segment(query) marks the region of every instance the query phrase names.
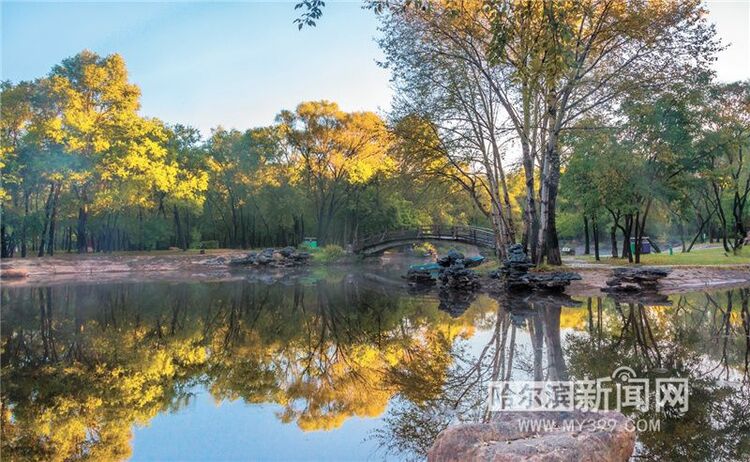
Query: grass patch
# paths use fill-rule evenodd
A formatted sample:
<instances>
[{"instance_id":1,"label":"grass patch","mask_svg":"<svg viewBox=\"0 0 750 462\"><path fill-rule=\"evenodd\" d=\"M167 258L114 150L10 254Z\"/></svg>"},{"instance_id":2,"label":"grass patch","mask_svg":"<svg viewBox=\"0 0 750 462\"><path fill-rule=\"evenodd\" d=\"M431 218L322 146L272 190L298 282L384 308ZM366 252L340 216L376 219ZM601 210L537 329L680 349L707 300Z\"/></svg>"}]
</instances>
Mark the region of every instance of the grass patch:
<instances>
[{"instance_id":1,"label":"grass patch","mask_svg":"<svg viewBox=\"0 0 750 462\"><path fill-rule=\"evenodd\" d=\"M531 268L530 271L535 272L551 272L570 271L574 271L574 269L563 263L562 265L552 265L545 263Z\"/></svg>"},{"instance_id":2,"label":"grass patch","mask_svg":"<svg viewBox=\"0 0 750 462\"><path fill-rule=\"evenodd\" d=\"M485 257L485 260L480 265L470 268L475 271L480 275L487 276L490 272L499 268L499 264L498 260L494 257Z\"/></svg>"},{"instance_id":3,"label":"grass patch","mask_svg":"<svg viewBox=\"0 0 750 462\"><path fill-rule=\"evenodd\" d=\"M321 248L312 249L312 257L314 262L319 263L327 264L335 262L344 258L345 254L344 249L340 246L336 245L327 245Z\"/></svg>"},{"instance_id":4,"label":"grass patch","mask_svg":"<svg viewBox=\"0 0 750 462\"><path fill-rule=\"evenodd\" d=\"M641 264L645 265L704 266L735 264L750 264L750 249L745 247L738 254L726 253L722 247L716 247L704 249L695 249L688 253L675 252L672 256L667 252L647 254L641 256ZM628 264L626 259L602 258L599 263L612 264ZM597 263L592 255L585 255L575 258L580 258L590 262Z\"/></svg>"}]
</instances>

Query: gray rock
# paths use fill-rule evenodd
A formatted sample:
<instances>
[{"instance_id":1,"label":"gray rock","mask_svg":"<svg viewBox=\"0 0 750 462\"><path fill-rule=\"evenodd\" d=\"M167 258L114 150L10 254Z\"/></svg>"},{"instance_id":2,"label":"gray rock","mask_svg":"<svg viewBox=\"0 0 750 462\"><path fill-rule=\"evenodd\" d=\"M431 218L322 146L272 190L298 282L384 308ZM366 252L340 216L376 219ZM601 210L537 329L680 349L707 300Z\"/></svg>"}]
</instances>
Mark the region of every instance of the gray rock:
<instances>
[{"instance_id":1,"label":"gray rock","mask_svg":"<svg viewBox=\"0 0 750 462\"><path fill-rule=\"evenodd\" d=\"M288 258L292 256L295 252L297 250L293 247L289 246L284 248L283 248L278 251L283 257Z\"/></svg>"},{"instance_id":2,"label":"gray rock","mask_svg":"<svg viewBox=\"0 0 750 462\"><path fill-rule=\"evenodd\" d=\"M438 279L441 283L442 290L465 291L472 291L477 290L480 286L479 276L473 270L467 269L465 256L453 248L444 256L439 258L436 262L440 267ZM423 276L415 274L411 277L418 278L422 278Z\"/></svg>"},{"instance_id":3,"label":"gray rock","mask_svg":"<svg viewBox=\"0 0 750 462\"><path fill-rule=\"evenodd\" d=\"M534 266L530 261L524 252L521 244L513 244L507 248L507 257L503 262L503 266L489 277L503 279L506 290L515 291L537 290L555 292L561 292L574 280L579 280L582 278L577 273L565 272L530 273L529 270Z\"/></svg>"},{"instance_id":4,"label":"gray rock","mask_svg":"<svg viewBox=\"0 0 750 462\"><path fill-rule=\"evenodd\" d=\"M558 292L564 291L565 287L569 285L574 280L581 280L582 278L579 274L571 272L550 272L548 273L530 273L526 276L529 283L533 288L547 291Z\"/></svg>"},{"instance_id":5,"label":"gray rock","mask_svg":"<svg viewBox=\"0 0 750 462\"><path fill-rule=\"evenodd\" d=\"M283 268L305 265L310 258L310 254L306 252L299 252L292 247L286 247L281 249L266 248L259 253L255 252L250 252L244 256L230 260L229 264L235 266L247 266L264 267Z\"/></svg>"},{"instance_id":6,"label":"gray rock","mask_svg":"<svg viewBox=\"0 0 750 462\"><path fill-rule=\"evenodd\" d=\"M503 462L507 461L564 462L626 462L633 453L636 437L628 418L618 412L496 412L489 423L463 424L449 427L440 433L428 453L428 461L488 461ZM555 423L546 431L535 431L520 424L525 419L538 419L542 421ZM570 431L565 421L576 423L575 430ZM609 425L598 425L603 421ZM608 422L615 422L611 428Z\"/></svg>"},{"instance_id":7,"label":"gray rock","mask_svg":"<svg viewBox=\"0 0 750 462\"><path fill-rule=\"evenodd\" d=\"M459 260L453 265L440 271L439 278L443 287L448 289L468 291L472 291L478 289L480 285L479 277L475 271L465 268L461 260Z\"/></svg>"},{"instance_id":8,"label":"gray rock","mask_svg":"<svg viewBox=\"0 0 750 462\"><path fill-rule=\"evenodd\" d=\"M511 244L507 249L507 256L506 260L511 263L530 263L530 261L525 253L522 244Z\"/></svg>"},{"instance_id":9,"label":"gray rock","mask_svg":"<svg viewBox=\"0 0 750 462\"><path fill-rule=\"evenodd\" d=\"M612 277L606 281L607 287L603 288L602 291L609 292L622 292L626 293L645 292L655 292L658 290L659 280L669 275L670 269L646 267L635 268L625 267L623 268L615 268L612 273Z\"/></svg>"},{"instance_id":10,"label":"gray rock","mask_svg":"<svg viewBox=\"0 0 750 462\"><path fill-rule=\"evenodd\" d=\"M215 265L220 266L226 264L227 262L226 258L225 258L221 256L217 257L205 260L204 264L209 265Z\"/></svg>"},{"instance_id":11,"label":"gray rock","mask_svg":"<svg viewBox=\"0 0 750 462\"><path fill-rule=\"evenodd\" d=\"M465 258L463 254L459 252L452 248L446 255L438 259L437 259L436 263L442 267L449 267L455 265L459 263L462 265Z\"/></svg>"}]
</instances>

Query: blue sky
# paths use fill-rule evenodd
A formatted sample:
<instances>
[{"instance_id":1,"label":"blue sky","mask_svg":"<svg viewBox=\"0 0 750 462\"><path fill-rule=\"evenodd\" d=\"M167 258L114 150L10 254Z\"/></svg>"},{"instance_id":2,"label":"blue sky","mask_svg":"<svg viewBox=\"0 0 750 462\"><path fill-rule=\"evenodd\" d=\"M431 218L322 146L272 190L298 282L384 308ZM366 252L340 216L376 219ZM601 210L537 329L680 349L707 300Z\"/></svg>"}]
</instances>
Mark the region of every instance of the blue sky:
<instances>
[{"instance_id":1,"label":"blue sky","mask_svg":"<svg viewBox=\"0 0 750 462\"><path fill-rule=\"evenodd\" d=\"M292 109L302 100L325 99L336 101L346 110L386 110L390 100L388 74L374 62L382 56L374 40L377 23L372 12L361 9L361 3L332 3L327 6L324 19L316 28L299 31L292 22L295 16L292 3L256 3L244 2L222 3L20 3L4 1L2 5L2 77L14 81L44 76L59 61L86 48L103 55L115 52L124 55L131 79L142 88L142 113L171 122L190 123L205 132L217 125L240 128L269 124L281 109Z\"/></svg>"},{"instance_id":2,"label":"blue sky","mask_svg":"<svg viewBox=\"0 0 750 462\"><path fill-rule=\"evenodd\" d=\"M142 114L173 122L180 122L199 127L206 135L215 126L242 128L269 124L281 109L292 109L302 100L326 99L338 102L346 110L387 110L391 96L387 71L377 66L376 61L383 58L375 42L377 20L371 11L361 9L362 2L328 2L324 15L317 28L298 31L292 23L294 17L293 2L48 2L16 2L2 0L2 78L14 81L32 79L47 74L52 66L86 48L103 55L115 52L124 55L131 79L142 88ZM722 80L750 79L750 0L709 1L710 16L723 40L734 44L720 56L716 71Z\"/></svg>"}]
</instances>

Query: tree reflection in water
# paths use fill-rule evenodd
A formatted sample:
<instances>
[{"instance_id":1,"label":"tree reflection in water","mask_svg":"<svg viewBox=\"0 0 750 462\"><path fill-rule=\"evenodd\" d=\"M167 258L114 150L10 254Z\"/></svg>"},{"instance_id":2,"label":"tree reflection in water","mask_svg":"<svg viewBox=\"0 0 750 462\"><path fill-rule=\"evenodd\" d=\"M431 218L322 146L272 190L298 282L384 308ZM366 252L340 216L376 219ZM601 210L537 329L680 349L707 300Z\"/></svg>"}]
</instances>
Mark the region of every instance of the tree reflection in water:
<instances>
[{"instance_id":1,"label":"tree reflection in water","mask_svg":"<svg viewBox=\"0 0 750 462\"><path fill-rule=\"evenodd\" d=\"M377 431L376 437L389 450L419 458L425 454L440 431L454 422L486 422L492 417L487 411L487 385L493 380L558 380L607 377L620 366L629 366L642 377L688 377L690 385L690 409L684 416L668 411L662 414L625 409L633 418L661 418L661 431L642 431L638 435L637 455L642 460L746 460L750 454L750 378L748 374L748 359L750 355L750 316L748 312L749 288L713 293L699 293L668 297L651 297L643 303L613 298L588 298L579 302L557 297L516 297L500 300L493 329L488 341L473 352L459 347L452 350L454 358L447 374L443 393L428 401L402 400L385 418L386 425Z\"/></svg>"},{"instance_id":2,"label":"tree reflection in water","mask_svg":"<svg viewBox=\"0 0 750 462\"><path fill-rule=\"evenodd\" d=\"M239 282L206 284L131 284L2 289L2 455L17 458L63 460L72 458L121 459L129 456L132 424L145 424L159 413L186 405L195 386L205 386L216 400L241 398L249 403L275 403L281 406L278 417L305 430L333 430L351 416L380 416L397 390L388 378L413 373L431 374L438 382L450 362L449 349L458 336L471 336L475 325L481 325L482 301L458 320L438 310L438 300L368 286L355 279L339 278L304 284L300 280L290 285Z\"/></svg>"},{"instance_id":3,"label":"tree reflection in water","mask_svg":"<svg viewBox=\"0 0 750 462\"><path fill-rule=\"evenodd\" d=\"M121 284L2 288L2 453L10 459L64 460L89 457L98 460L124 459L129 456L133 425L144 425L160 413L177 410L189 403L197 387L207 389L214 399L278 404L278 419L306 430L334 430L350 417L383 417L382 427L372 436L401 457L422 457L439 431L454 421L487 421L487 383L492 380L564 380L568 378L606 376L622 364L650 377L658 373L691 378L691 409L684 417L668 416L660 432L641 433L639 450L645 458L740 458L748 452L748 361L749 343L748 289L673 297L670 305L653 306L601 298L576 301L557 297L509 298L497 301L480 295L460 317L455 300L377 286L356 277L328 277L322 280L264 284L243 281L194 284Z\"/></svg>"}]
</instances>

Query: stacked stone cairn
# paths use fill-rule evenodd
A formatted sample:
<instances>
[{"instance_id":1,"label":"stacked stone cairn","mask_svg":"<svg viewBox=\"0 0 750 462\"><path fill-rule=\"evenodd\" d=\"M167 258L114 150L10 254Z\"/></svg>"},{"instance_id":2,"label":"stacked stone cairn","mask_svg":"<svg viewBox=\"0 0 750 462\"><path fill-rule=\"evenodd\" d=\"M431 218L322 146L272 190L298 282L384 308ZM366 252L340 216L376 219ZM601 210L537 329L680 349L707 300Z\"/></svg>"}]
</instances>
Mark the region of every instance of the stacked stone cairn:
<instances>
[{"instance_id":1,"label":"stacked stone cairn","mask_svg":"<svg viewBox=\"0 0 750 462\"><path fill-rule=\"evenodd\" d=\"M229 261L229 265L240 266L266 267L275 268L285 268L305 265L308 261L311 255L307 252L299 251L293 247L280 248L282 249L267 248L259 252L250 252L245 256L233 259Z\"/></svg>"},{"instance_id":2,"label":"stacked stone cairn","mask_svg":"<svg viewBox=\"0 0 750 462\"><path fill-rule=\"evenodd\" d=\"M606 281L607 287L601 289L606 292L655 292L658 290L659 280L669 275L671 270L667 269L650 267L630 268L615 268L610 279Z\"/></svg>"},{"instance_id":3,"label":"stacked stone cairn","mask_svg":"<svg viewBox=\"0 0 750 462\"><path fill-rule=\"evenodd\" d=\"M502 268L490 274L490 277L503 279L505 287L508 291L519 291L538 290L552 292L561 292L574 280L579 280L582 278L577 273L569 272L558 272L530 273L528 270L534 266L526 255L521 244L513 244L507 248L507 256L503 263Z\"/></svg>"},{"instance_id":4,"label":"stacked stone cairn","mask_svg":"<svg viewBox=\"0 0 750 462\"><path fill-rule=\"evenodd\" d=\"M475 271L466 268L464 255L455 250L450 250L448 254L438 259L437 264L441 267L438 278L443 288L448 289L462 291L474 291L480 287L479 277Z\"/></svg>"}]
</instances>

